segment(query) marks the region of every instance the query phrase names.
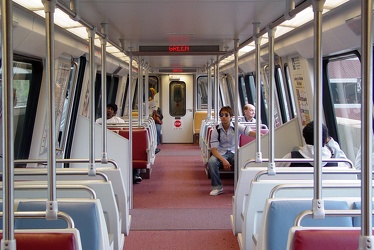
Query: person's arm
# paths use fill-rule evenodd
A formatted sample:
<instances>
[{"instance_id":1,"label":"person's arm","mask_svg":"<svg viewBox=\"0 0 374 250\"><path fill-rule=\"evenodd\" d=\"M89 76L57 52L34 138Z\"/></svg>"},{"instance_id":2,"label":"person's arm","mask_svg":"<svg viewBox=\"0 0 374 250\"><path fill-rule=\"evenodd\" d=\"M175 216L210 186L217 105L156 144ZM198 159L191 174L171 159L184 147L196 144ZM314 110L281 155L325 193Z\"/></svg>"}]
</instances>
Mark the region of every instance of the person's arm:
<instances>
[{"instance_id":1,"label":"person's arm","mask_svg":"<svg viewBox=\"0 0 374 250\"><path fill-rule=\"evenodd\" d=\"M251 137L256 137L256 132L255 130L251 130L253 129L249 126L245 126L241 124L237 125L240 127L238 127L239 131L239 134L243 134L247 135Z\"/></svg>"},{"instance_id":2,"label":"person's arm","mask_svg":"<svg viewBox=\"0 0 374 250\"><path fill-rule=\"evenodd\" d=\"M222 162L224 169L229 170L231 169L231 165L218 151L216 147L212 148L211 149L212 155L214 156Z\"/></svg>"},{"instance_id":3,"label":"person's arm","mask_svg":"<svg viewBox=\"0 0 374 250\"><path fill-rule=\"evenodd\" d=\"M347 157L344 152L340 147L340 145L331 137L329 137L328 136L326 145L331 152L332 153L332 157L331 158L347 159ZM339 166L344 166L351 167L350 164L346 163L339 163Z\"/></svg>"}]
</instances>

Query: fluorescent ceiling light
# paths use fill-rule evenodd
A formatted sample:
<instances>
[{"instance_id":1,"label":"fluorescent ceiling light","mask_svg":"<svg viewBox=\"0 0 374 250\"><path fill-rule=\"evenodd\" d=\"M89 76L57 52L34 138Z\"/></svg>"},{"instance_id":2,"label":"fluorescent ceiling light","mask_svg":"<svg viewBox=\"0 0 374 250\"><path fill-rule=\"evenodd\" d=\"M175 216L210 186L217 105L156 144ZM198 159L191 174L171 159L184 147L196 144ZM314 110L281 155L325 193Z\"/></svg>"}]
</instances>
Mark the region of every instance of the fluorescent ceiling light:
<instances>
[{"instance_id":1,"label":"fluorescent ceiling light","mask_svg":"<svg viewBox=\"0 0 374 250\"><path fill-rule=\"evenodd\" d=\"M88 38L88 36L87 29L85 27L81 27L79 28L71 28L67 29L68 31L77 36L85 40L89 39Z\"/></svg>"},{"instance_id":2,"label":"fluorescent ceiling light","mask_svg":"<svg viewBox=\"0 0 374 250\"><path fill-rule=\"evenodd\" d=\"M329 9L330 9L330 10L339 6L349 1L350 0L326 0L324 6L324 8Z\"/></svg>"},{"instance_id":3,"label":"fluorescent ceiling light","mask_svg":"<svg viewBox=\"0 0 374 250\"><path fill-rule=\"evenodd\" d=\"M116 53L120 53L121 52L118 48L114 46L109 43L107 43L107 45L106 49L108 53L112 53L112 54Z\"/></svg>"},{"instance_id":4,"label":"fluorescent ceiling light","mask_svg":"<svg viewBox=\"0 0 374 250\"><path fill-rule=\"evenodd\" d=\"M12 1L32 11L39 10L41 9L44 10L44 5L43 5L41 0L14 0Z\"/></svg>"}]
</instances>

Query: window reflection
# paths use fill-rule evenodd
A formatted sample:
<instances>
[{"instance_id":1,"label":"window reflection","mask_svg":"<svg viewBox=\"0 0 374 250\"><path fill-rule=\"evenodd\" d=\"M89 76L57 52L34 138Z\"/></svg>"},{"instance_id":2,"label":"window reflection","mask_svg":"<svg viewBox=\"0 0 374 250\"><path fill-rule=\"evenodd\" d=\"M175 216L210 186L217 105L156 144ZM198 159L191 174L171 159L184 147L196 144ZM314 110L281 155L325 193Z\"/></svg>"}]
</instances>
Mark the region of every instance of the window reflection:
<instances>
[{"instance_id":1,"label":"window reflection","mask_svg":"<svg viewBox=\"0 0 374 250\"><path fill-rule=\"evenodd\" d=\"M169 90L169 108L169 112L171 116L176 117L184 116L186 113L186 86L185 82L179 81L174 81L170 83Z\"/></svg>"}]
</instances>

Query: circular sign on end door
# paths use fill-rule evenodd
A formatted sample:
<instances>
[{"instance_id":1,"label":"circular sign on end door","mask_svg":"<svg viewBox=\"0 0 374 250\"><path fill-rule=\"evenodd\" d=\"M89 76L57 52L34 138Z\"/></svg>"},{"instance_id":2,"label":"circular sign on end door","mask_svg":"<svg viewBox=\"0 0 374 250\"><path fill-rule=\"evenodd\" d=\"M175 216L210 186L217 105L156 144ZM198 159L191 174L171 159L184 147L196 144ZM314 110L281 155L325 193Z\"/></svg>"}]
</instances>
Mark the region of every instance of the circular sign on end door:
<instances>
[{"instance_id":1,"label":"circular sign on end door","mask_svg":"<svg viewBox=\"0 0 374 250\"><path fill-rule=\"evenodd\" d=\"M174 123L174 129L181 129L181 124L182 126L181 120L175 120Z\"/></svg>"}]
</instances>

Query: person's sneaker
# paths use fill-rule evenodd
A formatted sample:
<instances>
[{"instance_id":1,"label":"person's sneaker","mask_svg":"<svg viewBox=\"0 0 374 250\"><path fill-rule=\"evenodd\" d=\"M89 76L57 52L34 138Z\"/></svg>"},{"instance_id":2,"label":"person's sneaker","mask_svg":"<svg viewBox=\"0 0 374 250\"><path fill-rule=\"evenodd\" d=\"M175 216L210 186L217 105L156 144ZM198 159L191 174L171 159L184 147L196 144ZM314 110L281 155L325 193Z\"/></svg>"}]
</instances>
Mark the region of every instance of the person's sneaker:
<instances>
[{"instance_id":1,"label":"person's sneaker","mask_svg":"<svg viewBox=\"0 0 374 250\"><path fill-rule=\"evenodd\" d=\"M155 149L155 154L159 153L161 150L158 148Z\"/></svg>"},{"instance_id":2,"label":"person's sneaker","mask_svg":"<svg viewBox=\"0 0 374 250\"><path fill-rule=\"evenodd\" d=\"M223 193L223 188L219 189L215 189L210 192L211 197L212 196L215 196Z\"/></svg>"},{"instance_id":3,"label":"person's sneaker","mask_svg":"<svg viewBox=\"0 0 374 250\"><path fill-rule=\"evenodd\" d=\"M141 176L135 176L134 179L133 183L134 181L134 183L138 183L142 181L142 180Z\"/></svg>"}]
</instances>

